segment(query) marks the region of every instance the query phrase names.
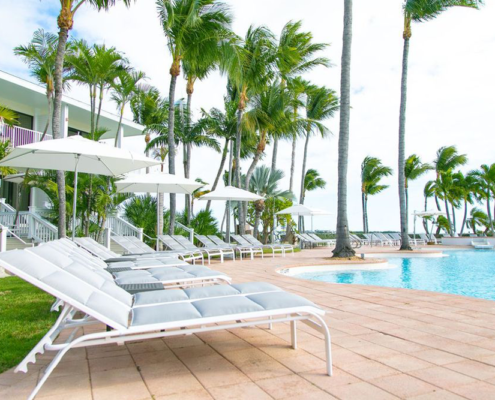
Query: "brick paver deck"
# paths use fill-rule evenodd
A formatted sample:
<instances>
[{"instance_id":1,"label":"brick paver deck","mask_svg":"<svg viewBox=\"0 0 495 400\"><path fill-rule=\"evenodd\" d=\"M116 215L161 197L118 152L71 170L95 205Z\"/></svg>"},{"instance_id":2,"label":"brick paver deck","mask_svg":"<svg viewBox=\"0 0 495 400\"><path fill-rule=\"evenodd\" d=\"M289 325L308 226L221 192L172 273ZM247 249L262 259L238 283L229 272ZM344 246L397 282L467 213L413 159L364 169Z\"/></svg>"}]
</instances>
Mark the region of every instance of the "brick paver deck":
<instances>
[{"instance_id":1,"label":"brick paver deck","mask_svg":"<svg viewBox=\"0 0 495 400\"><path fill-rule=\"evenodd\" d=\"M314 399L385 400L389 399L442 400L466 399L481 400L495 399L495 302L430 292L356 285L342 285L300 280L275 273L276 268L294 265L316 265L332 254L326 249L304 251L294 256L259 259L252 261L215 263L213 267L232 275L234 282L251 281L268 281L294 293L305 296L329 312L325 318L330 328L333 340L334 377L324 375L324 344L319 334L299 323L299 350L289 349L289 326L285 324L275 325L272 330L257 328L246 328L160 340L138 342L121 346L113 345L71 350L46 383L38 397L44 400L67 399L71 400L102 399L129 400L154 399ZM0 375L0 399L26 399L51 356L46 354L38 358L39 362L30 368L28 374L18 374L8 371Z\"/></svg>"}]
</instances>

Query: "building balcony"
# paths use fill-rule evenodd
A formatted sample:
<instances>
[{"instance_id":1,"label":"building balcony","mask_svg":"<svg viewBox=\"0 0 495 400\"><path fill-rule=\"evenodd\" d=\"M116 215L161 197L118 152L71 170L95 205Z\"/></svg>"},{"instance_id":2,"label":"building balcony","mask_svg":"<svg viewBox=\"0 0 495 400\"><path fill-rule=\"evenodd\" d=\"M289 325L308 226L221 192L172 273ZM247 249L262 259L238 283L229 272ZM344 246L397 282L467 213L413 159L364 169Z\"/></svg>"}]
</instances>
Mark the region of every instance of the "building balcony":
<instances>
[{"instance_id":1,"label":"building balcony","mask_svg":"<svg viewBox=\"0 0 495 400\"><path fill-rule=\"evenodd\" d=\"M0 126L0 141L4 142L9 140L12 147L16 147L33 143L41 141L43 134L44 133L16 126L8 126L4 124ZM44 140L48 140L52 139L52 135L46 134Z\"/></svg>"}]
</instances>

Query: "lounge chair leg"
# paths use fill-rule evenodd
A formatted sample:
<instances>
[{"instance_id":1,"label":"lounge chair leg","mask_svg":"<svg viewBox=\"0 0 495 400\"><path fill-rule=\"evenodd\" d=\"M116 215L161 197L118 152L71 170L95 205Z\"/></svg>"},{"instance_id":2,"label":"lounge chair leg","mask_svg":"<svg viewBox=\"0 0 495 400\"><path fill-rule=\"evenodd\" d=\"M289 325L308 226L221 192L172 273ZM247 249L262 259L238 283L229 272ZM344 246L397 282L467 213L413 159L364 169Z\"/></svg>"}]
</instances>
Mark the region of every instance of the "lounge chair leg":
<instances>
[{"instance_id":1,"label":"lounge chair leg","mask_svg":"<svg viewBox=\"0 0 495 400\"><path fill-rule=\"evenodd\" d=\"M293 349L297 349L297 321L291 321L291 346Z\"/></svg>"},{"instance_id":2,"label":"lounge chair leg","mask_svg":"<svg viewBox=\"0 0 495 400\"><path fill-rule=\"evenodd\" d=\"M271 324L270 322L268 325L268 330L272 330L273 326L272 322ZM272 316L270 316L269 319L272 320Z\"/></svg>"}]
</instances>

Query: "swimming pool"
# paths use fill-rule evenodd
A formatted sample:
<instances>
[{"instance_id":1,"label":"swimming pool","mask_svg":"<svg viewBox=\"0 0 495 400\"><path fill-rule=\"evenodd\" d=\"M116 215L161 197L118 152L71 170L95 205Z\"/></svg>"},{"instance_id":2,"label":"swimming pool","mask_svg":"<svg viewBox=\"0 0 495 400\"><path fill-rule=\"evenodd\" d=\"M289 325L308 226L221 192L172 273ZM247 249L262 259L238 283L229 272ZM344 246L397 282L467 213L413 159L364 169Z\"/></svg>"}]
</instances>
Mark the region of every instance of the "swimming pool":
<instances>
[{"instance_id":1,"label":"swimming pool","mask_svg":"<svg viewBox=\"0 0 495 400\"><path fill-rule=\"evenodd\" d=\"M446 251L445 254L449 257L435 258L387 258L389 263L398 266L398 268L370 271L345 271L307 272L294 275L299 278L333 283L370 285L424 290L482 298L491 300L495 300L495 251L485 250L469 250L465 251Z\"/></svg>"}]
</instances>

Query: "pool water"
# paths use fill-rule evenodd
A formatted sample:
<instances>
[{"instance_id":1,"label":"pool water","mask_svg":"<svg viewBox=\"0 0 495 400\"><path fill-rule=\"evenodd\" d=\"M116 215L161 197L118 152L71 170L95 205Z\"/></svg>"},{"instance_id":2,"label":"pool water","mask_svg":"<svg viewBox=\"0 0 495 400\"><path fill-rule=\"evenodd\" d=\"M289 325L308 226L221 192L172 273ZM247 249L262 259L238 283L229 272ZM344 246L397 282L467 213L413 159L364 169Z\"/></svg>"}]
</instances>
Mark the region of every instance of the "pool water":
<instances>
[{"instance_id":1,"label":"pool water","mask_svg":"<svg viewBox=\"0 0 495 400\"><path fill-rule=\"evenodd\" d=\"M306 279L334 283L371 285L380 286L423 290L462 295L486 299L495 300L495 250L468 250L466 251L457 251L443 252L449 257L435 258L387 258L389 264L397 264L398 268L370 271L320 272L308 272L295 275L296 277Z\"/></svg>"}]
</instances>

